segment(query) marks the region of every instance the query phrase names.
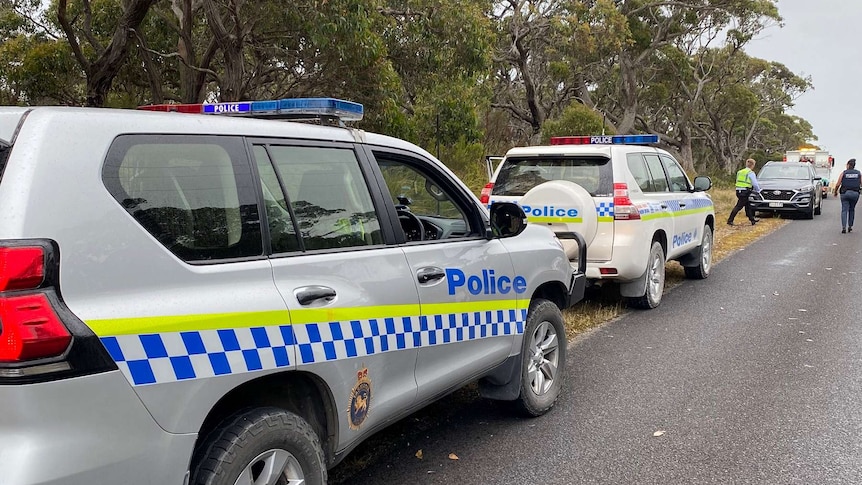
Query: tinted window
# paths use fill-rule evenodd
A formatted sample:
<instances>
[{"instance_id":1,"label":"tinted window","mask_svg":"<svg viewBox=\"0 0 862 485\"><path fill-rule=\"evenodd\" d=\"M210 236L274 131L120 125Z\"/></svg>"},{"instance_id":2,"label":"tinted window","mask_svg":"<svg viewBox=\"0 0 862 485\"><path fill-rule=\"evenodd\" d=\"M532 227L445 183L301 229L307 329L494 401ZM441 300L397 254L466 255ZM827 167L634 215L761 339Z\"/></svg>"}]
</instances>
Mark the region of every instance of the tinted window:
<instances>
[{"instance_id":1,"label":"tinted window","mask_svg":"<svg viewBox=\"0 0 862 485\"><path fill-rule=\"evenodd\" d=\"M303 247L307 250L365 246L383 243L379 221L354 150L345 148L284 146L269 145L268 149L287 194L287 199L300 232Z\"/></svg>"},{"instance_id":2,"label":"tinted window","mask_svg":"<svg viewBox=\"0 0 862 485\"><path fill-rule=\"evenodd\" d=\"M661 161L657 154L644 154L644 158L646 161L651 177L654 192L669 192L669 187Z\"/></svg>"},{"instance_id":3,"label":"tinted window","mask_svg":"<svg viewBox=\"0 0 862 485\"><path fill-rule=\"evenodd\" d=\"M492 193L496 195L521 196L534 187L548 181L555 180L565 180L574 182L586 189L592 196L610 196L613 191L611 167L609 159L600 157L529 157L527 158L510 158L506 159L497 177Z\"/></svg>"},{"instance_id":4,"label":"tinted window","mask_svg":"<svg viewBox=\"0 0 862 485\"><path fill-rule=\"evenodd\" d=\"M641 154L629 153L631 154L627 154L627 162L629 171L635 179L642 191L647 192L653 192L653 187L649 171Z\"/></svg>"},{"instance_id":5,"label":"tinted window","mask_svg":"<svg viewBox=\"0 0 862 485\"><path fill-rule=\"evenodd\" d=\"M161 243L183 260L192 261L258 256L263 253L255 187L242 140L224 137L168 136L129 135L118 137L110 149L103 173L103 180L109 191L137 221Z\"/></svg>"},{"instance_id":6,"label":"tinted window","mask_svg":"<svg viewBox=\"0 0 862 485\"><path fill-rule=\"evenodd\" d=\"M290 212L290 208L286 200L279 180L275 170L271 163L265 147L261 146L255 146L253 151L261 182L264 206L266 213L266 219L268 223L272 249L274 253L297 251L301 249L293 217Z\"/></svg>"},{"instance_id":7,"label":"tinted window","mask_svg":"<svg viewBox=\"0 0 862 485\"><path fill-rule=\"evenodd\" d=\"M689 183L687 177L679 164L673 158L663 155L661 157L663 162L669 179L671 184L671 188L673 192L687 192L689 188Z\"/></svg>"}]
</instances>

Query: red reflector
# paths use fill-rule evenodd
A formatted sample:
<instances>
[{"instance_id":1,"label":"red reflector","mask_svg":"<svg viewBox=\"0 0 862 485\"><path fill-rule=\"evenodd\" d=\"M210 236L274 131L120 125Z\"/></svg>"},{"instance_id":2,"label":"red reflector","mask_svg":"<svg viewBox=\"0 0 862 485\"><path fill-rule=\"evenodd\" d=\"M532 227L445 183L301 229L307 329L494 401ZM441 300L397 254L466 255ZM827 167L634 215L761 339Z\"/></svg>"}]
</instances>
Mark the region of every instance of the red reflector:
<instances>
[{"instance_id":1,"label":"red reflector","mask_svg":"<svg viewBox=\"0 0 862 485\"><path fill-rule=\"evenodd\" d=\"M0 291L27 289L36 289L42 284L45 273L45 258L43 249L39 247L2 247L0 251Z\"/></svg>"},{"instance_id":2,"label":"red reflector","mask_svg":"<svg viewBox=\"0 0 862 485\"><path fill-rule=\"evenodd\" d=\"M161 104L159 105L151 105L141 106L136 109L143 110L163 112L175 112L186 113L201 114L203 111L203 104Z\"/></svg>"},{"instance_id":3,"label":"red reflector","mask_svg":"<svg viewBox=\"0 0 862 485\"><path fill-rule=\"evenodd\" d=\"M480 198L480 203L487 205L490 200L490 196L495 183L491 182L487 184L481 191Z\"/></svg>"},{"instance_id":4,"label":"red reflector","mask_svg":"<svg viewBox=\"0 0 862 485\"><path fill-rule=\"evenodd\" d=\"M54 311L46 295L42 294L0 298L0 348L0 362L17 362L61 355L65 351L71 341L71 336Z\"/></svg>"},{"instance_id":5,"label":"red reflector","mask_svg":"<svg viewBox=\"0 0 862 485\"><path fill-rule=\"evenodd\" d=\"M618 273L617 269L613 268L600 268L600 274L605 275L617 275Z\"/></svg>"}]
</instances>

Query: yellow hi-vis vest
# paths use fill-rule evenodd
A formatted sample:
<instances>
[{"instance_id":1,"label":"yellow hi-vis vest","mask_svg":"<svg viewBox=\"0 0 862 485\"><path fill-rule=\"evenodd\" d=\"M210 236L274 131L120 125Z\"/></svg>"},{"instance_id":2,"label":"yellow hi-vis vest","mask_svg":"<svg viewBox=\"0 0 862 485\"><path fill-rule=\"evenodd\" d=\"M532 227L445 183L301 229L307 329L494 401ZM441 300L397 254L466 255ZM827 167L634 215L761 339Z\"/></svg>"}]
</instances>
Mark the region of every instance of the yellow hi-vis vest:
<instances>
[{"instance_id":1,"label":"yellow hi-vis vest","mask_svg":"<svg viewBox=\"0 0 862 485\"><path fill-rule=\"evenodd\" d=\"M754 186L747 175L753 171L747 167L742 169L737 172L735 187L738 188L751 188Z\"/></svg>"}]
</instances>

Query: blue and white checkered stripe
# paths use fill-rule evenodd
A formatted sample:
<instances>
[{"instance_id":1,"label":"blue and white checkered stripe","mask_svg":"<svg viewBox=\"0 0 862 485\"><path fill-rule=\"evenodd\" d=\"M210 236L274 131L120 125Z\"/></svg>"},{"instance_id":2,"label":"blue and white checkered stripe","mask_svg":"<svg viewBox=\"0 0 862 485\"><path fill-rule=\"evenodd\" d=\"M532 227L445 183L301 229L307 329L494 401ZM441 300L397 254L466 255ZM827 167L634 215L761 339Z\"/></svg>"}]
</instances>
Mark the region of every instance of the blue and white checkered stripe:
<instances>
[{"instance_id":1,"label":"blue and white checkered stripe","mask_svg":"<svg viewBox=\"0 0 862 485\"><path fill-rule=\"evenodd\" d=\"M612 217L614 214L614 206L613 202L599 202L596 206L597 215L600 217Z\"/></svg>"},{"instance_id":2,"label":"blue and white checkered stripe","mask_svg":"<svg viewBox=\"0 0 862 485\"><path fill-rule=\"evenodd\" d=\"M174 382L184 380L273 369L290 365L293 340L293 328L288 325L278 326L164 333L102 337L102 342L121 370L134 385Z\"/></svg>"},{"instance_id":3,"label":"blue and white checkered stripe","mask_svg":"<svg viewBox=\"0 0 862 485\"><path fill-rule=\"evenodd\" d=\"M502 336L523 334L527 315L527 309L503 310L330 322L262 327L113 336L100 338L109 353L132 384L144 385L251 372L373 355L385 352L425 347Z\"/></svg>"},{"instance_id":4,"label":"blue and white checkered stripe","mask_svg":"<svg viewBox=\"0 0 862 485\"><path fill-rule=\"evenodd\" d=\"M416 317L405 317L304 324L294 326L297 348L297 363L301 365L371 355L384 352L417 348L501 336L520 334L524 332L527 310L513 310L504 310L458 313Z\"/></svg>"}]
</instances>

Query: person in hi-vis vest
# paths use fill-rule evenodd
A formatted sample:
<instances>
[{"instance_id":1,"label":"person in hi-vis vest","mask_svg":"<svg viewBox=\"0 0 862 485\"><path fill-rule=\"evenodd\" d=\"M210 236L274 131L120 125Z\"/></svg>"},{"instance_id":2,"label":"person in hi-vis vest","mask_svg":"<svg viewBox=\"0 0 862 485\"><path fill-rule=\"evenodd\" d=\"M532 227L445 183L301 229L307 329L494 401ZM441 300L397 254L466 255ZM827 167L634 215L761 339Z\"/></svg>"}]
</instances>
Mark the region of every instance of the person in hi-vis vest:
<instances>
[{"instance_id":1,"label":"person in hi-vis vest","mask_svg":"<svg viewBox=\"0 0 862 485\"><path fill-rule=\"evenodd\" d=\"M856 159L850 159L846 165L847 169L840 174L833 189L833 195L840 195L841 205L842 203L841 217L842 229L841 233L852 232L853 225L855 218L855 207L859 199L860 193L860 183L862 183L862 173L855 169Z\"/></svg>"},{"instance_id":2,"label":"person in hi-vis vest","mask_svg":"<svg viewBox=\"0 0 862 485\"><path fill-rule=\"evenodd\" d=\"M752 191L759 193L760 187L753 169L755 167L756 161L752 159L748 159L745 163L745 167L737 172L735 185L736 189L737 203L731 212L726 224L732 225L736 215L744 207L746 216L753 226L760 220L755 217L755 212L749 202L749 197Z\"/></svg>"}]
</instances>

